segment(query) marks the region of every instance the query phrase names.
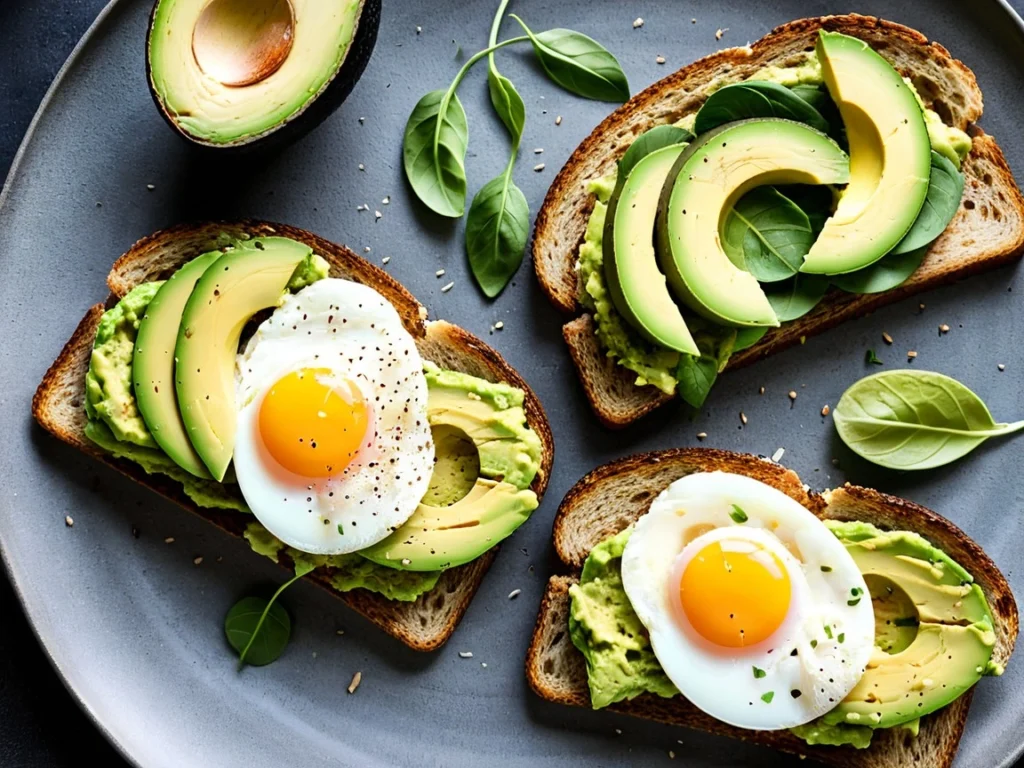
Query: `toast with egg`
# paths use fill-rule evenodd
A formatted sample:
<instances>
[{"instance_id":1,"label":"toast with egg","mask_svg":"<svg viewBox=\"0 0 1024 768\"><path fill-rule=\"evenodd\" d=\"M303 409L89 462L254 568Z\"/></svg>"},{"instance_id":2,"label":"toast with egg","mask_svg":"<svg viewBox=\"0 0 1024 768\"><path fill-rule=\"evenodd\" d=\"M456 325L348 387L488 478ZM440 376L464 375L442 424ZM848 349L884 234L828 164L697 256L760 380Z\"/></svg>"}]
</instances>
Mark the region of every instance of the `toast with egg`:
<instances>
[{"instance_id":1,"label":"toast with egg","mask_svg":"<svg viewBox=\"0 0 1024 768\"><path fill-rule=\"evenodd\" d=\"M164 279L195 256L222 247L227 239L278 235L304 243L329 262L331 275L373 287L396 308L406 330L412 334L423 359L447 369L514 386L525 393L524 407L529 425L540 437L543 447L541 467L530 488L540 497L547 486L553 457L553 439L543 407L527 384L499 353L463 329L443 321L428 321L426 309L392 277L347 249L305 231L282 225L253 221L225 222L169 228L139 241L115 263L107 279L111 294L106 303L91 307L40 384L31 406L36 421L52 435L239 538L253 517L244 513L196 507L177 483L159 474L149 475L136 463L109 456L85 436L85 377L97 328L104 311L142 282ZM339 592L330 587L329 569L319 568L307 577L327 589L375 625L415 650L428 651L438 648L451 636L498 551L496 546L472 562L444 571L435 587L412 602L393 601L363 589ZM292 563L283 552L279 563L290 570Z\"/></svg>"},{"instance_id":2,"label":"toast with egg","mask_svg":"<svg viewBox=\"0 0 1024 768\"><path fill-rule=\"evenodd\" d=\"M691 473L720 471L748 476L781 491L823 519L863 521L884 529L908 530L922 535L968 569L990 604L997 634L992 659L1002 664L1010 657L1018 632L1018 612L1009 585L992 560L966 534L942 516L909 501L851 485L820 494L808 491L794 472L763 458L710 449L679 449L638 455L602 466L584 477L568 492L556 515L553 531L555 550L564 572L549 579L527 655L526 672L530 687L545 701L589 708L591 703L585 659L572 642L567 631L570 608L569 588L578 581L581 568L593 547L632 524L647 512L652 500L671 483ZM835 766L854 768L899 768L910 765L951 766L964 729L973 688L951 703L922 719L916 739L897 728L876 731L869 749L809 745L787 731L758 731L735 728L702 712L680 695L667 699L649 693L607 707L612 711L745 740Z\"/></svg>"},{"instance_id":3,"label":"toast with egg","mask_svg":"<svg viewBox=\"0 0 1024 768\"><path fill-rule=\"evenodd\" d=\"M729 358L728 368L738 368L797 344L803 339L908 296L1002 265L1020 256L1024 247L1024 200L997 142L975 124L982 117L983 99L973 72L940 45L907 26L854 14L797 20L779 27L750 46L724 50L704 58L651 85L610 115L579 145L554 180L536 219L533 246L534 267L539 283L553 305L570 317L561 329L585 393L599 419L610 428L624 427L674 398L653 386L635 386L636 374L616 364L598 344L593 317L580 305L576 261L595 199L586 189L586 181L610 174L635 137L657 125L673 123L697 111L708 96L723 85L742 80L766 66L786 66L814 47L819 30L839 32L865 40L916 85L926 103L954 126L971 134L974 146L963 165L967 183L961 206L952 223L933 245L914 274L899 287L877 294L850 294L834 289L807 315L770 330L761 341Z\"/></svg>"}]
</instances>

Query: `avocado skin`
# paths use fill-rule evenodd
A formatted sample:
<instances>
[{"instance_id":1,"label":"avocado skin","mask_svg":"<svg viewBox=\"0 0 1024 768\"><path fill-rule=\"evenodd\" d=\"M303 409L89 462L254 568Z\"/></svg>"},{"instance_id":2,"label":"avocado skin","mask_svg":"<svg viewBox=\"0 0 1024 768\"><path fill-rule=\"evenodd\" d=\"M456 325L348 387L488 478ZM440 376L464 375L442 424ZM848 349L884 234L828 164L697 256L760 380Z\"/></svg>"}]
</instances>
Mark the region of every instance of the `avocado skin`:
<instances>
[{"instance_id":1,"label":"avocado skin","mask_svg":"<svg viewBox=\"0 0 1024 768\"><path fill-rule=\"evenodd\" d=\"M158 111L171 128L191 145L204 151L222 156L248 154L273 150L293 143L314 129L335 111L348 96L362 75L375 47L380 24L381 0L364 0L356 31L347 55L338 70L317 97L279 126L260 136L224 144L214 144L200 140L182 129L164 107L154 86L149 52L156 12L160 2L156 0L150 15L145 46L146 76L148 89Z\"/></svg>"}]
</instances>

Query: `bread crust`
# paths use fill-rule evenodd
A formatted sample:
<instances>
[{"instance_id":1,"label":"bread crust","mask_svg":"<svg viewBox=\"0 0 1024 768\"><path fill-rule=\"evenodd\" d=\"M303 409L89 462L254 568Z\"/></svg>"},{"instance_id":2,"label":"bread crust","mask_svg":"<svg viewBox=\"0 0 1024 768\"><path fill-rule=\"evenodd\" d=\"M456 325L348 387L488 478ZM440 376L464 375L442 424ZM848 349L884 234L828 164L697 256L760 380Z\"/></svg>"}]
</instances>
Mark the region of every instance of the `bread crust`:
<instances>
[{"instance_id":1,"label":"bread crust","mask_svg":"<svg viewBox=\"0 0 1024 768\"><path fill-rule=\"evenodd\" d=\"M578 581L583 562L591 547L630 524L646 511L653 496L677 478L697 471L724 471L747 475L780 489L824 519L858 519L884 527L917 531L967 568L984 591L997 625L993 660L1005 664L1013 649L1019 629L1017 606L1006 579L982 549L949 520L913 502L850 484L818 495L806 489L794 472L759 457L709 449L682 449L641 454L603 465L580 480L567 494L559 508L554 525L555 549L564 572L549 579L526 658L527 681L538 697L556 703L590 708L585 662L568 637L569 587ZM749 741L844 768L903 768L909 765L926 765L944 768L952 764L964 728L972 695L971 689L953 703L924 718L917 739L899 729L880 730L867 750L809 745L786 731L753 731L731 727L697 709L680 695L667 700L649 693L608 707L612 711ZM617 515L602 514L607 507L624 506Z\"/></svg>"},{"instance_id":2,"label":"bread crust","mask_svg":"<svg viewBox=\"0 0 1024 768\"><path fill-rule=\"evenodd\" d=\"M924 98L950 123L974 134L974 146L963 167L968 180L960 211L943 236L933 244L917 272L900 287L877 295L850 295L835 289L810 314L771 331L756 345L735 355L727 367L738 368L783 350L850 319L915 294L1009 262L1024 253L1024 200L997 142L975 125L983 113L983 99L973 72L938 43L905 26L871 17L853 14L799 20L780 26L748 48L730 48L700 59L648 87L606 118L575 150L550 187L536 220L533 249L534 268L541 288L558 310L575 317L562 330L593 411L607 427L625 427L671 399L651 386L642 387L643 395L624 391L622 382L634 376L624 369L615 372L601 349L583 337L581 324L593 323L577 300L579 289L575 263L594 201L584 188L586 180L609 174L634 137L654 126L675 121L699 108L710 88L745 78L766 65L789 63L812 47L819 29L837 31L863 38L913 80Z\"/></svg>"},{"instance_id":3,"label":"bread crust","mask_svg":"<svg viewBox=\"0 0 1024 768\"><path fill-rule=\"evenodd\" d=\"M543 450L541 467L530 488L542 497L550 478L554 449L550 426L540 401L524 379L492 348L460 327L441 321L426 322L426 311L399 282L348 249L301 230L268 222L244 221L177 226L142 239L115 263L107 281L113 293L106 303L91 307L43 378L33 398L32 413L38 424L49 433L232 535L240 537L253 516L238 512L197 507L184 493L179 483L161 475L149 475L137 464L108 455L85 437L84 381L98 324L106 308L142 282L165 278L189 259L220 246L222 232L234 237L279 235L302 241L330 262L331 276L347 278L373 287L395 305L406 328L412 333L423 358L456 370L497 382L505 382L524 390L527 421L541 439ZM499 549L497 545L473 562L445 571L434 588L413 602L392 601L362 588L342 593L330 587L330 569L318 569L306 577L328 590L365 618L416 651L432 651L444 644L453 633ZM291 559L282 554L280 564L290 570Z\"/></svg>"}]
</instances>

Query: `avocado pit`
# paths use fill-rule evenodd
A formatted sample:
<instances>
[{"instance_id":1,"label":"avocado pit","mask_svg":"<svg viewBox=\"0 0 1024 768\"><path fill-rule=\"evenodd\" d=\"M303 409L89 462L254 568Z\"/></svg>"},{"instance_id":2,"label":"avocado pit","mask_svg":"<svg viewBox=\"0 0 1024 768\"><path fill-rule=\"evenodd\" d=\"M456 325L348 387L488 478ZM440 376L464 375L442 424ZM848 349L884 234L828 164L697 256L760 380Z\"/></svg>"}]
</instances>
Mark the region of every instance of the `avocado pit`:
<instances>
[{"instance_id":1,"label":"avocado pit","mask_svg":"<svg viewBox=\"0 0 1024 768\"><path fill-rule=\"evenodd\" d=\"M211 0L199 15L193 31L192 50L196 63L203 72L227 87L246 87L262 81L278 70L289 56L293 46L295 16L290 0Z\"/></svg>"}]
</instances>

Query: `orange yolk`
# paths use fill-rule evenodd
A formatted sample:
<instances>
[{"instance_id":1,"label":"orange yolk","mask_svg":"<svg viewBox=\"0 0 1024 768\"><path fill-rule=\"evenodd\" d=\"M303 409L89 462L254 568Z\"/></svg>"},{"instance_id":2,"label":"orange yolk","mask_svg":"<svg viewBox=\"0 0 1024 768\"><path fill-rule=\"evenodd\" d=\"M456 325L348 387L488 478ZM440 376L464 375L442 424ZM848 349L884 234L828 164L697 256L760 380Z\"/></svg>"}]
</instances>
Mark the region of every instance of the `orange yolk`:
<instances>
[{"instance_id":1,"label":"orange yolk","mask_svg":"<svg viewBox=\"0 0 1024 768\"><path fill-rule=\"evenodd\" d=\"M785 567L775 554L750 542L743 542L744 548L752 551L729 551L728 542L724 549L721 541L714 541L697 552L684 569L680 579L679 592L684 613L692 628L711 644L727 648L737 648L754 645L767 639L781 626L787 614L791 597L791 583Z\"/></svg>"},{"instance_id":2,"label":"orange yolk","mask_svg":"<svg viewBox=\"0 0 1024 768\"><path fill-rule=\"evenodd\" d=\"M338 474L354 459L364 441L369 424L370 410L357 386L348 381L341 390L327 382L332 373L325 369L303 369L288 374L276 382L265 396L259 411L259 431L264 445L272 457L286 470L305 477L322 478Z\"/></svg>"}]
</instances>

